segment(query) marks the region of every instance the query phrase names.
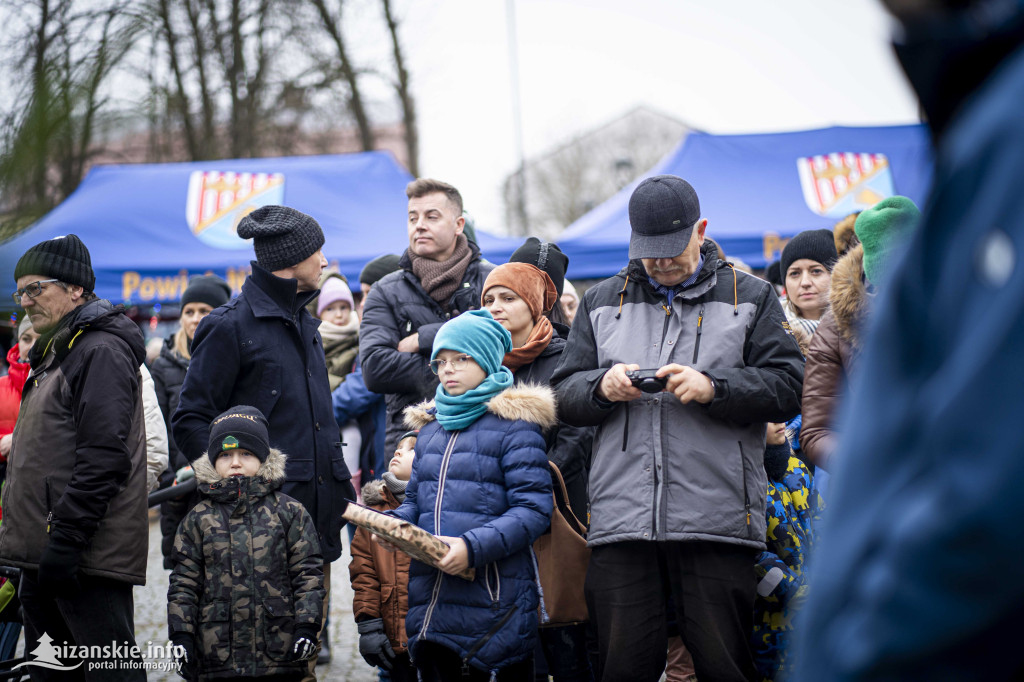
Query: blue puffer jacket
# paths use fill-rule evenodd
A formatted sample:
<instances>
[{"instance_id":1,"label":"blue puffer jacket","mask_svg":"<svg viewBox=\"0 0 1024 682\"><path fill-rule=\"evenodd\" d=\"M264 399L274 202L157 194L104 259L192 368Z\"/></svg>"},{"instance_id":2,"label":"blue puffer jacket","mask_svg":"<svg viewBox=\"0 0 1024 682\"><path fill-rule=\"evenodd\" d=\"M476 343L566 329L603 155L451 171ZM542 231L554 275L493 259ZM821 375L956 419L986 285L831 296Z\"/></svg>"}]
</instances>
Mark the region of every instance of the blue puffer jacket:
<instances>
[{"instance_id":1,"label":"blue puffer jacket","mask_svg":"<svg viewBox=\"0 0 1024 682\"><path fill-rule=\"evenodd\" d=\"M421 638L448 647L473 666L491 672L525 659L536 645L538 594L532 544L549 526L552 504L552 491L542 431L556 424L553 392L546 387L524 386L507 389L489 401L489 411L465 430L448 432L435 421L432 401L411 407L405 413L410 427L420 429L412 475L404 502L393 514L438 535L461 537L467 544L476 576L473 582L445 574L414 560L410 566L409 607L406 626L413 658Z\"/></svg>"}]
</instances>

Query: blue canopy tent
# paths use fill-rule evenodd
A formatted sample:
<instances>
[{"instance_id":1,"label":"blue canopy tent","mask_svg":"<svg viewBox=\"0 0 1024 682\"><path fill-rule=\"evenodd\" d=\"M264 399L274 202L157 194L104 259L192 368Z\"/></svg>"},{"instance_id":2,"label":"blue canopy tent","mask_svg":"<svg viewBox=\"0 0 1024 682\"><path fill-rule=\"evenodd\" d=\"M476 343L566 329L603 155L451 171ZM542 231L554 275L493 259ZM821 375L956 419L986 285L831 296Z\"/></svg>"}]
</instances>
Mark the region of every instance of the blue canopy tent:
<instances>
[{"instance_id":1,"label":"blue canopy tent","mask_svg":"<svg viewBox=\"0 0 1024 682\"><path fill-rule=\"evenodd\" d=\"M906 195L920 205L925 199L932 175L932 154L927 130L922 124L885 127L840 127L785 133L738 135L689 134L678 148L642 177L671 173L689 181L699 196L703 217L708 219L707 235L719 243L726 254L759 268L776 259L788 238L805 229L831 228L839 219L893 194ZM610 277L627 263L629 235L628 200L639 179L570 225L557 241L570 260L568 276L577 279Z\"/></svg>"},{"instance_id":2,"label":"blue canopy tent","mask_svg":"<svg viewBox=\"0 0 1024 682\"><path fill-rule=\"evenodd\" d=\"M235 235L235 225L248 211L266 204L285 204L314 216L325 231L324 253L331 265L339 269L356 289L360 270L367 261L386 253L400 253L407 247L405 185L413 179L388 152L371 152L358 154L225 160L185 163L96 166L73 194L33 226L0 246L0 308L13 311L14 270L18 259L32 245L62 234L76 233L89 248L97 280L95 293L116 303L147 304L178 301L190 275L211 272L227 279L237 294L254 257L251 244ZM510 253L519 243L477 232L482 249Z\"/></svg>"}]
</instances>

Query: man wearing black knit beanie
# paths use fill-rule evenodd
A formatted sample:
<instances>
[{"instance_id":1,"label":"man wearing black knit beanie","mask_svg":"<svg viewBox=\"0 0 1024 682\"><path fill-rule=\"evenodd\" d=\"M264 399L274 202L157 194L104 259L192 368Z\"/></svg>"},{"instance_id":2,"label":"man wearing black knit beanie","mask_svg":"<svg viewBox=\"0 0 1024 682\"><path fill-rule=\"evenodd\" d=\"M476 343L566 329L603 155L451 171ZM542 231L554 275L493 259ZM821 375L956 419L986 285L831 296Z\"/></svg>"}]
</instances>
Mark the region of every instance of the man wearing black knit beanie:
<instances>
[{"instance_id":1,"label":"man wearing black knit beanie","mask_svg":"<svg viewBox=\"0 0 1024 682\"><path fill-rule=\"evenodd\" d=\"M21 567L20 597L23 608L27 651L33 652L45 636L86 650L115 644L135 647L133 586L145 584L147 556L147 450L140 371L145 355L144 340L138 326L128 319L123 308L93 295L95 280L89 251L77 236L70 234L39 243L28 250L17 262L15 299L40 335L29 355L32 371L25 386L2 494L5 517L0 530L0 563ZM115 661L115 669L104 669L104 680L146 680L138 658Z\"/></svg>"},{"instance_id":2,"label":"man wearing black knit beanie","mask_svg":"<svg viewBox=\"0 0 1024 682\"><path fill-rule=\"evenodd\" d=\"M331 394L318 324L305 307L319 293L318 282L327 263L321 251L326 239L315 218L285 206L264 206L248 214L237 226L238 236L252 240L256 258L239 296L211 312L196 331L191 348L192 358L172 421L174 440L190 462L202 456L208 446L210 422L233 405L248 404L258 409L268 420L270 446L289 453L282 492L302 503L314 521L325 560L325 584L329 586L329 564L341 556L341 515L348 499L355 499L331 405Z\"/></svg>"}]
</instances>

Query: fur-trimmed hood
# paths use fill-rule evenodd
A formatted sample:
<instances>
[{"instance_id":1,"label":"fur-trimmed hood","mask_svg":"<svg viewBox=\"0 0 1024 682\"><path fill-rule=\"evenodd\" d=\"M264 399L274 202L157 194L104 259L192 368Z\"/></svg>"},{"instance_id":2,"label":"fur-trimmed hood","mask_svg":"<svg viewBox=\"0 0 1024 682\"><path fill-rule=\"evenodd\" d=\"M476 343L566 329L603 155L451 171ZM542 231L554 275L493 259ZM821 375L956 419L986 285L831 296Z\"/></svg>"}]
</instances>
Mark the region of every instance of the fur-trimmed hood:
<instances>
[{"instance_id":1,"label":"fur-trimmed hood","mask_svg":"<svg viewBox=\"0 0 1024 682\"><path fill-rule=\"evenodd\" d=\"M837 262L833 269L831 281L830 303L840 337L857 350L861 350L861 328L866 319L871 297L866 288L863 273L863 246L858 244Z\"/></svg>"},{"instance_id":2,"label":"fur-trimmed hood","mask_svg":"<svg viewBox=\"0 0 1024 682\"><path fill-rule=\"evenodd\" d=\"M287 455L280 450L271 447L266 461L262 463L256 474L253 478L261 478L268 483L275 483L279 485L285 481L285 467ZM191 464L198 483L208 485L217 483L223 480L216 470L207 453L204 452L202 456Z\"/></svg>"},{"instance_id":3,"label":"fur-trimmed hood","mask_svg":"<svg viewBox=\"0 0 1024 682\"><path fill-rule=\"evenodd\" d=\"M537 424L545 431L553 427L557 422L555 395L552 389L546 386L534 384L523 384L508 388L495 396L487 403L488 411L503 419L521 420ZM408 406L403 412L407 427L411 429L421 429L436 418L434 399Z\"/></svg>"}]
</instances>

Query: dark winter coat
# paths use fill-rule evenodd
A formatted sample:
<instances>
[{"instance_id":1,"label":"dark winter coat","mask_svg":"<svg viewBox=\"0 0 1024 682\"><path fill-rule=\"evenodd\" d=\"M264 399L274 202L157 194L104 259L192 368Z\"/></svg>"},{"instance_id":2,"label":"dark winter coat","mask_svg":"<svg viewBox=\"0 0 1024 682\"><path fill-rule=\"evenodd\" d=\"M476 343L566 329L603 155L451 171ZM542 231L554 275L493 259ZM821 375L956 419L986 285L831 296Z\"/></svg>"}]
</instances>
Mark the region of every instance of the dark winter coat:
<instances>
[{"instance_id":1,"label":"dark winter coat","mask_svg":"<svg viewBox=\"0 0 1024 682\"><path fill-rule=\"evenodd\" d=\"M570 506L578 519L585 523L588 517L586 496L587 474L596 427L578 427L559 420L555 426L545 432L548 459L558 466L568 490ZM558 334L558 328L547 346L532 362L517 369L514 374L516 385L532 384L548 385L566 345L566 339Z\"/></svg>"},{"instance_id":2,"label":"dark winter coat","mask_svg":"<svg viewBox=\"0 0 1024 682\"><path fill-rule=\"evenodd\" d=\"M488 412L464 430L449 432L436 423L430 402L410 408L408 426L419 429L413 471L404 502L393 514L436 535L460 537L466 542L475 576L473 581L451 576L414 560L410 566L409 609L406 625L414 661L417 641L429 641L448 647L476 668L492 671L522 660L533 653L537 636L539 600L532 544L548 527L553 504L551 482L542 430L555 425L555 405L550 388L525 386L509 388L488 401Z\"/></svg>"},{"instance_id":3,"label":"dark winter coat","mask_svg":"<svg viewBox=\"0 0 1024 682\"><path fill-rule=\"evenodd\" d=\"M799 627L799 682L852 681L1018 679L1024 667L1020 631L1024 584L1018 577L1024 553L1024 528L1018 512L1024 475L1024 431L1021 427L1020 400L1024 377L1020 343L1024 336L1024 201L1019 178L1024 176L1024 6L1009 3L950 5L947 16L906 26L899 54L938 141L934 179L921 224L891 268L873 308L843 417L830 501L812 569L813 593Z\"/></svg>"},{"instance_id":4,"label":"dark winter coat","mask_svg":"<svg viewBox=\"0 0 1024 682\"><path fill-rule=\"evenodd\" d=\"M148 539L146 438L139 368L145 357L144 339L138 327L125 315L123 306L113 306L105 300L94 300L67 313L52 336L40 338L30 355L33 369L26 384L2 493L3 522L0 526L0 563L35 570L48 541L47 526L72 544L84 547L80 569L83 573L141 585L145 583Z\"/></svg>"},{"instance_id":5,"label":"dark winter coat","mask_svg":"<svg viewBox=\"0 0 1024 682\"><path fill-rule=\"evenodd\" d=\"M372 539L369 531L358 528L350 546L352 558L349 568L351 583L354 591L352 609L356 621L379 618L383 620L385 631L394 650L399 653L406 651L408 640L405 623L408 610L408 597L410 556L400 551L388 551ZM399 502L381 480L373 480L364 485L362 491L364 504L380 511L394 510L399 506Z\"/></svg>"},{"instance_id":6,"label":"dark winter coat","mask_svg":"<svg viewBox=\"0 0 1024 682\"><path fill-rule=\"evenodd\" d=\"M829 310L823 317L808 348L803 389L803 418L799 441L806 457L815 465L830 469L829 460L835 448L835 421L840 400L848 382L855 358L861 347L861 332L867 316L870 300L864 280L863 265L863 246L859 243L837 262L832 273Z\"/></svg>"},{"instance_id":7,"label":"dark winter coat","mask_svg":"<svg viewBox=\"0 0 1024 682\"><path fill-rule=\"evenodd\" d=\"M189 360L181 356L174 348L174 336L166 339L159 355L150 368L158 401L165 423L169 425L179 403L179 398L189 364ZM168 429L169 469L173 472L189 464L188 460L176 445L171 429Z\"/></svg>"},{"instance_id":8,"label":"dark winter coat","mask_svg":"<svg viewBox=\"0 0 1024 682\"><path fill-rule=\"evenodd\" d=\"M766 480L761 460L765 442L765 421L784 422L799 413L803 360L771 284L736 270L716 258L710 241L702 249L705 263L694 284L679 291L666 315L666 300L650 283L640 261L633 261L617 275L589 289L583 298L552 382L558 389L560 417L572 425L597 426L589 477L590 525L588 541L593 545L624 541L717 541L763 549ZM651 370L673 362L692 367L714 379L715 393L709 405L683 404L671 393L653 393L629 402L606 402L594 394L604 374L614 363L634 363Z\"/></svg>"},{"instance_id":9,"label":"dark winter coat","mask_svg":"<svg viewBox=\"0 0 1024 682\"><path fill-rule=\"evenodd\" d=\"M468 242L474 257L466 269L462 284L450 298L447 313L427 293L414 273L408 251L400 259L401 270L391 273L375 283L365 300L360 331L360 359L367 389L387 397L386 452L394 452L398 438L405 430L403 411L407 406L432 397L438 385L437 377L429 370L429 358L437 331L445 321L465 311L479 308L482 287L487 276L494 266L480 259L477 245ZM398 342L414 333L419 333L419 353L397 351Z\"/></svg>"},{"instance_id":10,"label":"dark winter coat","mask_svg":"<svg viewBox=\"0 0 1024 682\"><path fill-rule=\"evenodd\" d=\"M386 409L384 396L374 393L366 388L361 367L357 358L355 368L337 388L332 391L332 405L336 421L340 426L352 419L356 419L359 426L362 441L360 456L360 463L363 468L363 481L371 477L367 471L367 466L372 472L372 478L379 478L387 468L391 455L385 448L385 429Z\"/></svg>"},{"instance_id":11,"label":"dark winter coat","mask_svg":"<svg viewBox=\"0 0 1024 682\"><path fill-rule=\"evenodd\" d=\"M766 549L757 559L758 596L755 601L754 627L752 650L758 671L765 680L784 679L792 670L790 651L795 619L808 595L806 576L807 561L812 552L816 538L815 525L820 519L822 504L813 484L811 471L797 458L791 454L788 444L769 447L765 451L765 467L768 477L766 517L767 522Z\"/></svg>"},{"instance_id":12,"label":"dark winter coat","mask_svg":"<svg viewBox=\"0 0 1024 682\"><path fill-rule=\"evenodd\" d=\"M193 463L207 448L210 421L233 405L248 404L258 408L268 419L271 446L290 450L282 491L302 503L313 518L326 562L335 561L341 554L340 528L346 499L354 499L350 475L343 458L338 428L334 419L322 344L317 328L319 324L303 306L317 292L297 293L297 281L280 279L252 261L252 273L246 280L239 296L213 311L199 323L192 345L192 359L172 422L176 444Z\"/></svg>"},{"instance_id":13,"label":"dark winter coat","mask_svg":"<svg viewBox=\"0 0 1024 682\"><path fill-rule=\"evenodd\" d=\"M293 662L293 633L296 626L320 626L325 595L322 556L311 517L299 502L278 491L285 478L286 456L274 448L255 476L221 478L206 455L192 464L204 498L184 519L175 542L175 557L168 590L168 637L183 633L195 636L200 674L207 678L271 675L306 670L307 661Z\"/></svg>"}]
</instances>

